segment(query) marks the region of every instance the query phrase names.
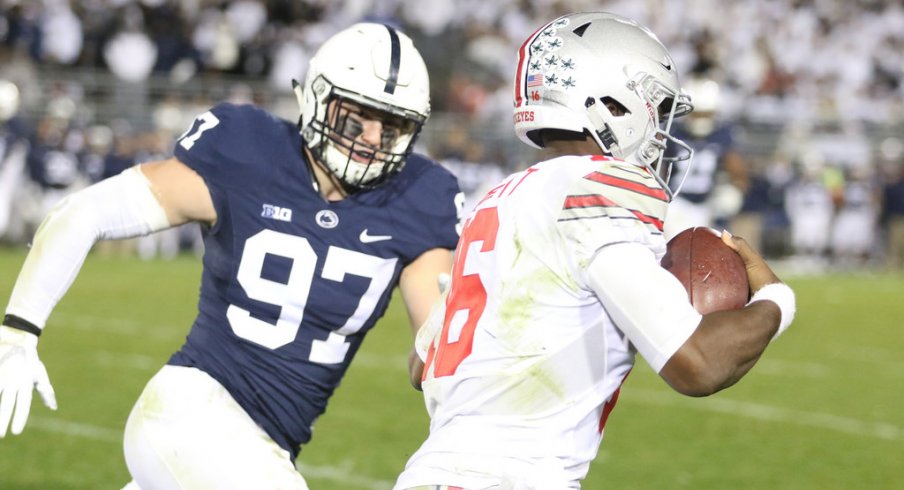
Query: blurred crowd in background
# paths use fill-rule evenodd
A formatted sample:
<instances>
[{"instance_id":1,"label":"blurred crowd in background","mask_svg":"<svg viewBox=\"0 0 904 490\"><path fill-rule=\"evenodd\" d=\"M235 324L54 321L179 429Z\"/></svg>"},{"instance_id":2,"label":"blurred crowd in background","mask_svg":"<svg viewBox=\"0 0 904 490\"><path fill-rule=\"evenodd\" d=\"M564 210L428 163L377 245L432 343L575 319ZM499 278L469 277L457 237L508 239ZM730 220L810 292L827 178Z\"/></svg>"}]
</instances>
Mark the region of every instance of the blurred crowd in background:
<instances>
[{"instance_id":1,"label":"blurred crowd in background","mask_svg":"<svg viewBox=\"0 0 904 490\"><path fill-rule=\"evenodd\" d=\"M25 243L48 210L64 195L138 163L171 155L173 140L187 128L194 117L219 101L257 104L291 121L299 118L290 80L303 80L308 60L327 36L362 19L393 24L413 37L430 69L433 113L419 141L419 149L454 170L471 202L504 175L541 158L516 140L511 128L512 86L516 50L537 26L564 13L580 10L607 10L633 18L650 27L670 49L689 87L710 87L697 95L711 119L702 130L730 132L730 143L722 142L743 166L741 175L729 175L723 164L713 166L712 185L704 204L712 209L712 225L739 230L769 256L786 258L799 268L904 266L904 7L895 0L753 0L733 3L714 0L347 0L44 0L26 1L0 0L0 243ZM128 246L147 258L198 249L197 229L181 229ZM709 135L697 127L692 132L704 147Z\"/></svg>"}]
</instances>

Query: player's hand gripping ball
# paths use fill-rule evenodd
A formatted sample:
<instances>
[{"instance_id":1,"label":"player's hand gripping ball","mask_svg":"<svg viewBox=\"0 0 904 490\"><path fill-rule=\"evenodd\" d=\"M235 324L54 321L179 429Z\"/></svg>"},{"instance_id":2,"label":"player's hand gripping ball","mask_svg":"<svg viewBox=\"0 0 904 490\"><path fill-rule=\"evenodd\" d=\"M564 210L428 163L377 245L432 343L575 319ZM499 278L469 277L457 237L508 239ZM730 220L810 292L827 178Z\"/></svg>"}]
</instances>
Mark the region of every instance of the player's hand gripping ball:
<instances>
[{"instance_id":1,"label":"player's hand gripping ball","mask_svg":"<svg viewBox=\"0 0 904 490\"><path fill-rule=\"evenodd\" d=\"M667 243L667 251L661 261L661 266L673 274L684 286L695 309L702 314L740 308L747 304L749 297L749 285L745 266L739 254L727 246L715 230L705 227L694 227L682 231Z\"/></svg>"}]
</instances>

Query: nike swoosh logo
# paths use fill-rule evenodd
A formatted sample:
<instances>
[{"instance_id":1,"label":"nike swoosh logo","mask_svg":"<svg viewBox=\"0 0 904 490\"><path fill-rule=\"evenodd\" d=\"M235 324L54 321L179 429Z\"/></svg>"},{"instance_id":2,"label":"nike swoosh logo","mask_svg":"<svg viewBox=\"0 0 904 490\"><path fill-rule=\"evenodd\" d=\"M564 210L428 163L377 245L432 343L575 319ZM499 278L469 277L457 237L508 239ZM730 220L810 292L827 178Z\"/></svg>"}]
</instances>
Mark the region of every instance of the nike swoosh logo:
<instances>
[{"instance_id":1,"label":"nike swoosh logo","mask_svg":"<svg viewBox=\"0 0 904 490\"><path fill-rule=\"evenodd\" d=\"M371 243L375 242L389 240L393 237L389 235L369 235L367 229L364 229L359 236L360 241L363 243Z\"/></svg>"},{"instance_id":2,"label":"nike swoosh logo","mask_svg":"<svg viewBox=\"0 0 904 490\"><path fill-rule=\"evenodd\" d=\"M671 71L672 67L671 68L671 64L668 64L660 62L660 63L666 70Z\"/></svg>"}]
</instances>

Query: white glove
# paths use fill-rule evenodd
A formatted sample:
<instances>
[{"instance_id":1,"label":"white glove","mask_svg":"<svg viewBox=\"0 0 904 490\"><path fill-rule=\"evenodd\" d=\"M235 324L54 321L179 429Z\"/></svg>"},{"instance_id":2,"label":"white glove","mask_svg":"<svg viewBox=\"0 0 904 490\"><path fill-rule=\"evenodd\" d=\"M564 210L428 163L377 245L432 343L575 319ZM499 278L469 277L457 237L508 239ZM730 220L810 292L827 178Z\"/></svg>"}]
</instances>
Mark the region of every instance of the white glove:
<instances>
[{"instance_id":1,"label":"white glove","mask_svg":"<svg viewBox=\"0 0 904 490\"><path fill-rule=\"evenodd\" d=\"M33 389L37 390L45 405L52 410L58 409L54 391L50 383L46 369L37 354L37 336L27 332L0 325L0 438L5 437L9 425L14 436L22 433L30 411Z\"/></svg>"}]
</instances>

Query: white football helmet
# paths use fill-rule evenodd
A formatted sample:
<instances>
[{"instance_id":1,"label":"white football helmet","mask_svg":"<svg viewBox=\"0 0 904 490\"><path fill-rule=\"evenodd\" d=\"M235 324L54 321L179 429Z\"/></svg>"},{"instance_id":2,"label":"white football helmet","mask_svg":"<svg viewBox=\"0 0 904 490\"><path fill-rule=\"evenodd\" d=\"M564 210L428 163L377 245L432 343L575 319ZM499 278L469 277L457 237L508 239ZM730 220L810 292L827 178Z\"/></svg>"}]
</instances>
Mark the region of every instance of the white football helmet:
<instances>
[{"instance_id":1,"label":"white football helmet","mask_svg":"<svg viewBox=\"0 0 904 490\"><path fill-rule=\"evenodd\" d=\"M695 138L704 138L710 135L717 128L716 117L721 104L721 90L719 84L712 79L700 78L691 78L686 80L683 88L692 98L694 105L694 112L683 122L688 132Z\"/></svg>"},{"instance_id":2,"label":"white football helmet","mask_svg":"<svg viewBox=\"0 0 904 490\"><path fill-rule=\"evenodd\" d=\"M409 37L389 26L373 23L359 23L334 35L322 45L310 62L303 89L295 82L295 90L301 109L300 130L308 148L339 180L350 192L376 187L401 170L419 132L430 113L429 80L425 63ZM379 114L384 123L383 142L381 148L372 148L353 140L360 127L349 129L350 122L340 115L339 108L350 104L358 106L368 112ZM391 127L387 130L387 120Z\"/></svg>"},{"instance_id":3,"label":"white football helmet","mask_svg":"<svg viewBox=\"0 0 904 490\"><path fill-rule=\"evenodd\" d=\"M514 101L514 126L519 139L532 146L541 147L540 129L554 129L589 134L604 152L629 163L648 168L667 193L671 194L667 182L673 161L692 158L693 149L669 134L673 118L690 113L693 108L689 96L681 91L675 65L667 50L651 31L631 20L604 11L564 15L544 26L528 38L519 50ZM681 147L677 157L663 158L667 142ZM624 111L623 115L612 114L606 104L614 104Z\"/></svg>"}]
</instances>

